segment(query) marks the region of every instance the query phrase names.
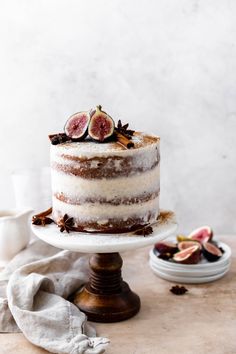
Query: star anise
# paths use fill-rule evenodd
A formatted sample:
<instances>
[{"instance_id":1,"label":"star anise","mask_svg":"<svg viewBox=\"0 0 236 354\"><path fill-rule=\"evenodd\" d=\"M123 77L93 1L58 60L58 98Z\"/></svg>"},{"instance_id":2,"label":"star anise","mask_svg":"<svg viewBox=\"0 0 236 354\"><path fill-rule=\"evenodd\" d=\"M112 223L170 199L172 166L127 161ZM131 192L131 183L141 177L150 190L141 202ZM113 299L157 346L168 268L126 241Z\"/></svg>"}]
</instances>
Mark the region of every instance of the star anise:
<instances>
[{"instance_id":1,"label":"star anise","mask_svg":"<svg viewBox=\"0 0 236 354\"><path fill-rule=\"evenodd\" d=\"M129 123L127 123L124 125L122 125L121 120L118 120L118 123L116 128L115 128L117 132L118 132L123 135L129 139L131 139L135 131L130 129L128 129Z\"/></svg>"},{"instance_id":2,"label":"star anise","mask_svg":"<svg viewBox=\"0 0 236 354\"><path fill-rule=\"evenodd\" d=\"M69 232L74 230L74 221L73 217L68 217L68 216L66 213L63 218L60 219L57 223L58 227L60 228L60 232L66 231L68 234Z\"/></svg>"},{"instance_id":3,"label":"star anise","mask_svg":"<svg viewBox=\"0 0 236 354\"><path fill-rule=\"evenodd\" d=\"M73 140L64 133L57 133L59 134L55 134L49 135L49 139L50 139L52 145L55 145L70 141L71 141Z\"/></svg>"},{"instance_id":4,"label":"star anise","mask_svg":"<svg viewBox=\"0 0 236 354\"><path fill-rule=\"evenodd\" d=\"M32 218L32 224L40 226L45 226L46 224L50 224L54 222L53 219L52 219L47 216L50 215L52 211L52 208L49 208L49 209L45 211L35 215Z\"/></svg>"},{"instance_id":5,"label":"star anise","mask_svg":"<svg viewBox=\"0 0 236 354\"><path fill-rule=\"evenodd\" d=\"M183 286L175 285L177 286L172 286L171 290L170 288L170 292L171 292L176 295L182 295L184 294L189 290Z\"/></svg>"},{"instance_id":6,"label":"star anise","mask_svg":"<svg viewBox=\"0 0 236 354\"><path fill-rule=\"evenodd\" d=\"M144 237L149 235L153 233L153 228L149 225L143 227L139 229L138 229L133 233L136 235L140 235L144 236Z\"/></svg>"}]
</instances>

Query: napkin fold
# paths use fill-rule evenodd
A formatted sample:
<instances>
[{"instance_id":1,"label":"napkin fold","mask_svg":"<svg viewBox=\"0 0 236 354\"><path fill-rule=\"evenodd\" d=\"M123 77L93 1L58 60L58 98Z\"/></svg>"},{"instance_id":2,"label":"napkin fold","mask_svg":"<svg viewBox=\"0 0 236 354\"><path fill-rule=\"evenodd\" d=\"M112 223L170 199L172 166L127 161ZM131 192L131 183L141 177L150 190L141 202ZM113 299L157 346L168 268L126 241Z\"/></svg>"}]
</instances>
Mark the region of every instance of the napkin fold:
<instances>
[{"instance_id":1,"label":"napkin fold","mask_svg":"<svg viewBox=\"0 0 236 354\"><path fill-rule=\"evenodd\" d=\"M88 324L85 314L80 311L74 304L66 300L74 292L88 280L89 272L88 255L69 251L62 251L49 245L37 240L16 256L8 265L0 275L0 332L22 332L29 341L53 353L70 354L97 354L104 353L105 349L109 342L108 338L96 337L96 332L94 328Z\"/></svg>"}]
</instances>

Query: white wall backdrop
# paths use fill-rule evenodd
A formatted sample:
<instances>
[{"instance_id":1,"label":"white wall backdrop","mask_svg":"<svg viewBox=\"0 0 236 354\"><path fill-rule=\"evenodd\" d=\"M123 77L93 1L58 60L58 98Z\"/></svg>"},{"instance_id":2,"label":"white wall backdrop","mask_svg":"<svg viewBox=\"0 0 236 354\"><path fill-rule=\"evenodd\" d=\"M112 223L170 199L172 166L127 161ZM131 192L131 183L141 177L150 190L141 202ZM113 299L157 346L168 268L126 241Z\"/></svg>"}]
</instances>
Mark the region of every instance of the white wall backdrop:
<instances>
[{"instance_id":1,"label":"white wall backdrop","mask_svg":"<svg viewBox=\"0 0 236 354\"><path fill-rule=\"evenodd\" d=\"M162 206L172 208L177 212L181 232L203 224L211 224L217 233L236 232L236 2L232 0L85 0L0 0L0 165L0 205L1 209L15 206L10 175L19 168L37 168L49 165L49 148L48 133L61 131L67 117L76 111L100 104L116 119L121 118L137 130L143 130L160 134L162 153L161 198Z\"/></svg>"}]
</instances>

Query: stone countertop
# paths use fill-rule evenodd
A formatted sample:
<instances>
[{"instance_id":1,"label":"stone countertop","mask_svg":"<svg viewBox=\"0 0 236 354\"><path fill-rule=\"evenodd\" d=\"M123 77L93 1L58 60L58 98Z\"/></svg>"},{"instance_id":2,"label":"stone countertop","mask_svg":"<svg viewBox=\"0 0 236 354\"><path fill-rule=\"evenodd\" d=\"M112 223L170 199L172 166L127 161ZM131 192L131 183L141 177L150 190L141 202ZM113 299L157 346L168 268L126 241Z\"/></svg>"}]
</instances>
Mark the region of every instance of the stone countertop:
<instances>
[{"instance_id":1,"label":"stone countertop","mask_svg":"<svg viewBox=\"0 0 236 354\"><path fill-rule=\"evenodd\" d=\"M123 322L110 324L95 324L99 335L110 338L111 343L105 354L173 354L236 354L236 348L235 336L236 330L236 243L236 236L223 236L218 238L232 247L232 264L229 273L221 279L212 283L193 285L186 285L189 292L183 296L175 296L169 290L173 283L161 279L154 275L148 265L149 247L121 254L124 262L123 269L123 277L129 284L132 290L139 294L141 301L141 310L138 315L129 320ZM22 334L0 334L0 354L42 354L47 352L29 343Z\"/></svg>"}]
</instances>

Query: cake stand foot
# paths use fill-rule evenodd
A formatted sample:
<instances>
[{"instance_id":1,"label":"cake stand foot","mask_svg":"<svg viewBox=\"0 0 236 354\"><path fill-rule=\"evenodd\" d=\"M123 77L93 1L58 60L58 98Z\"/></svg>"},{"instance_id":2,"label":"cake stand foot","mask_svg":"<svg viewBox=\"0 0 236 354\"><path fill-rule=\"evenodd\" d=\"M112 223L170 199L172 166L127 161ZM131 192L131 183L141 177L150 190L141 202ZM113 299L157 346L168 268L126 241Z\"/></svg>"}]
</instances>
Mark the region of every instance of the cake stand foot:
<instances>
[{"instance_id":1,"label":"cake stand foot","mask_svg":"<svg viewBox=\"0 0 236 354\"><path fill-rule=\"evenodd\" d=\"M123 281L121 275L122 259L119 253L99 253L91 256L90 261L90 279L89 281L82 290L75 294L73 301L78 308L85 313L90 321L99 322L116 322L125 320L135 315L140 310L140 300L138 296L130 290L129 285Z\"/></svg>"}]
</instances>

